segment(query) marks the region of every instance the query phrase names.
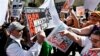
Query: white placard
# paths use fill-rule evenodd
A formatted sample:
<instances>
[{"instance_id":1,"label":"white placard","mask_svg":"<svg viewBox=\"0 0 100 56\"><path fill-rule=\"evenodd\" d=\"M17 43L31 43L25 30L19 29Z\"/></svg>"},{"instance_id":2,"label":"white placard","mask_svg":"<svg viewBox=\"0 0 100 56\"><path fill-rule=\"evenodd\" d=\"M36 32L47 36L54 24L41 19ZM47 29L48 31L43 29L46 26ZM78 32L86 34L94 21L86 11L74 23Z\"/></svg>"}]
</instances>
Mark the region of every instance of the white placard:
<instances>
[{"instance_id":1,"label":"white placard","mask_svg":"<svg viewBox=\"0 0 100 56\"><path fill-rule=\"evenodd\" d=\"M80 6L76 7L76 12L77 16L84 16L85 14L85 8L83 6Z\"/></svg>"},{"instance_id":2,"label":"white placard","mask_svg":"<svg viewBox=\"0 0 100 56\"><path fill-rule=\"evenodd\" d=\"M10 0L0 0L0 26L5 22L5 18L8 8L8 1Z\"/></svg>"},{"instance_id":3,"label":"white placard","mask_svg":"<svg viewBox=\"0 0 100 56\"><path fill-rule=\"evenodd\" d=\"M84 0L84 5L85 9L89 9L90 11L94 11L97 6L100 2L100 0Z\"/></svg>"},{"instance_id":4,"label":"white placard","mask_svg":"<svg viewBox=\"0 0 100 56\"><path fill-rule=\"evenodd\" d=\"M12 3L11 16L14 17L18 18L18 21L22 12L23 7L23 3L22 2L18 3L19 2L14 2Z\"/></svg>"},{"instance_id":5,"label":"white placard","mask_svg":"<svg viewBox=\"0 0 100 56\"><path fill-rule=\"evenodd\" d=\"M57 11L55 7L54 0L45 0L44 3L38 8L46 8L44 9L48 8L52 18L52 20L50 20L49 25L48 29L49 28L52 28L57 26L58 24L59 26L60 21Z\"/></svg>"}]
</instances>

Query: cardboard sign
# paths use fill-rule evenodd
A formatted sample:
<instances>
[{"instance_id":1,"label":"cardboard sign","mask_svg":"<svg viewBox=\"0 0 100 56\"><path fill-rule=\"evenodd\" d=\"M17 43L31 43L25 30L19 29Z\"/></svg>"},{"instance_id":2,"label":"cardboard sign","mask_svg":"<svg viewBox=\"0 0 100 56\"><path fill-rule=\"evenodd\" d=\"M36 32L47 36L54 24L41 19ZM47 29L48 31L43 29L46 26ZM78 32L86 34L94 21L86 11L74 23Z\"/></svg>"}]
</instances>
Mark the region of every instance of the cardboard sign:
<instances>
[{"instance_id":1,"label":"cardboard sign","mask_svg":"<svg viewBox=\"0 0 100 56\"><path fill-rule=\"evenodd\" d=\"M48 26L49 20L50 20L52 19L48 16L46 15L48 14L45 9L41 8L37 8L27 7L24 9L26 18L28 23L30 34L32 36L39 32L40 31L46 29Z\"/></svg>"}]
</instances>

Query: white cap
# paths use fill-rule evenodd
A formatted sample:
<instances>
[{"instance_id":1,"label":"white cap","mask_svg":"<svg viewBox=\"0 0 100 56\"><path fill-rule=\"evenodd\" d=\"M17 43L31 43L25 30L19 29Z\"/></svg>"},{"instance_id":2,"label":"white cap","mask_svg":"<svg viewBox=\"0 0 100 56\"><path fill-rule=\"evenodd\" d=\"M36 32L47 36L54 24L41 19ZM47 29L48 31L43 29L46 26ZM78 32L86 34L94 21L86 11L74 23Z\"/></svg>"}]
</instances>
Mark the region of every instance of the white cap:
<instances>
[{"instance_id":1,"label":"white cap","mask_svg":"<svg viewBox=\"0 0 100 56\"><path fill-rule=\"evenodd\" d=\"M15 21L11 23L8 28L8 31L18 30L22 30L25 26L20 24L21 23Z\"/></svg>"}]
</instances>

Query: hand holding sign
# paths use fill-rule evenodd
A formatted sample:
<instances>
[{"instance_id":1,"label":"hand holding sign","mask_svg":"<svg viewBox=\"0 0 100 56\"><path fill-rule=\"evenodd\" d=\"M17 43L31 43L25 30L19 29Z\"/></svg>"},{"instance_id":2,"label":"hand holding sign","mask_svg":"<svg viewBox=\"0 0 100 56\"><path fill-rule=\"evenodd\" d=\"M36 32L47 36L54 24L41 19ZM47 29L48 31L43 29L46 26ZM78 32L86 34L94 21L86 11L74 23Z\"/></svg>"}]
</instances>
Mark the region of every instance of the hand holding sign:
<instances>
[{"instance_id":1,"label":"hand holding sign","mask_svg":"<svg viewBox=\"0 0 100 56\"><path fill-rule=\"evenodd\" d=\"M65 30L63 30L59 32L61 36L66 36L67 33L68 35L69 31L67 29Z\"/></svg>"}]
</instances>

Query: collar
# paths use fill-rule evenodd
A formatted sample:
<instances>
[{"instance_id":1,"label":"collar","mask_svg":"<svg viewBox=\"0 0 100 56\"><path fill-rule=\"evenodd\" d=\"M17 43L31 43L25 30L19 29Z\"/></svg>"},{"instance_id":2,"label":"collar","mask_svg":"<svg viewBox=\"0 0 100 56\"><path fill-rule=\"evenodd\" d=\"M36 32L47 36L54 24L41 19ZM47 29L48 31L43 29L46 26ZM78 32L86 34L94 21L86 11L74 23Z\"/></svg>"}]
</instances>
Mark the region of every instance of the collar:
<instances>
[{"instance_id":1,"label":"collar","mask_svg":"<svg viewBox=\"0 0 100 56\"><path fill-rule=\"evenodd\" d=\"M10 38L14 40L21 46L21 42L20 44L21 38L17 38L12 35L10 35Z\"/></svg>"}]
</instances>

